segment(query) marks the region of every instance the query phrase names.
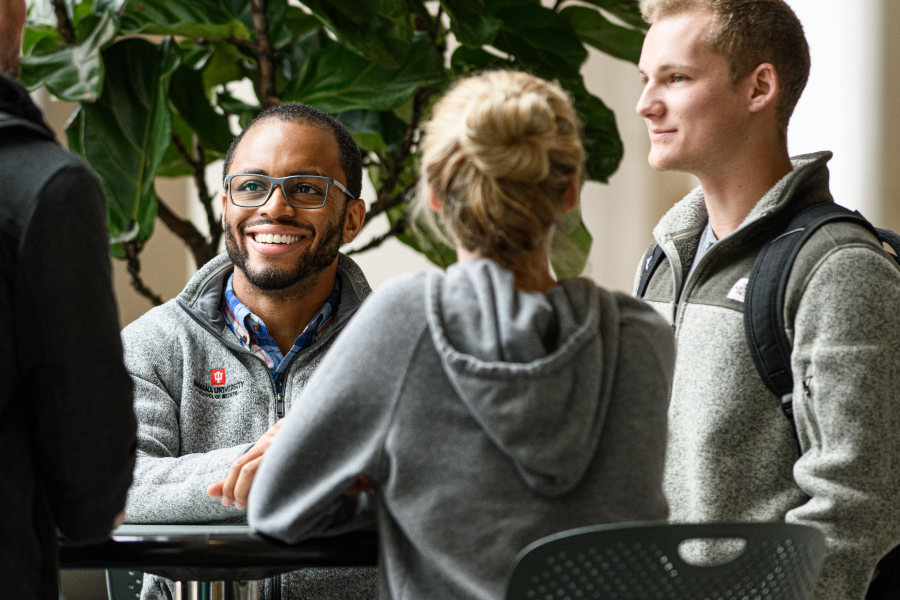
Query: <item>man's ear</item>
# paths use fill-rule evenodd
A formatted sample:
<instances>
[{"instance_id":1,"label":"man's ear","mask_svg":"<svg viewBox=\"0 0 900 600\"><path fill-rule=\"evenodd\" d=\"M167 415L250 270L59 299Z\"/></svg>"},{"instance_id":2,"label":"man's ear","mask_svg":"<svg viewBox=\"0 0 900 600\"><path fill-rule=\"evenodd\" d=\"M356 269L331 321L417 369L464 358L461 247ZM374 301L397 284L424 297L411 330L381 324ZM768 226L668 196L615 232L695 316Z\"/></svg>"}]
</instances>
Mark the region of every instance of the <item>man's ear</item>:
<instances>
[{"instance_id":1,"label":"man's ear","mask_svg":"<svg viewBox=\"0 0 900 600\"><path fill-rule=\"evenodd\" d=\"M775 67L769 63L765 63L758 65L748 77L750 88L749 108L751 113L757 113L770 106L774 109L777 96L780 90L780 84Z\"/></svg>"},{"instance_id":2,"label":"man's ear","mask_svg":"<svg viewBox=\"0 0 900 600\"><path fill-rule=\"evenodd\" d=\"M227 207L227 199L226 194L223 190L221 197L222 209L221 214L221 218L222 224L224 229L226 225L225 219Z\"/></svg>"},{"instance_id":3,"label":"man's ear","mask_svg":"<svg viewBox=\"0 0 900 600\"><path fill-rule=\"evenodd\" d=\"M343 224L342 239L342 243L350 243L356 238L363 226L366 213L366 209L364 201L359 199L351 199L347 198L347 203L345 219Z\"/></svg>"}]
</instances>

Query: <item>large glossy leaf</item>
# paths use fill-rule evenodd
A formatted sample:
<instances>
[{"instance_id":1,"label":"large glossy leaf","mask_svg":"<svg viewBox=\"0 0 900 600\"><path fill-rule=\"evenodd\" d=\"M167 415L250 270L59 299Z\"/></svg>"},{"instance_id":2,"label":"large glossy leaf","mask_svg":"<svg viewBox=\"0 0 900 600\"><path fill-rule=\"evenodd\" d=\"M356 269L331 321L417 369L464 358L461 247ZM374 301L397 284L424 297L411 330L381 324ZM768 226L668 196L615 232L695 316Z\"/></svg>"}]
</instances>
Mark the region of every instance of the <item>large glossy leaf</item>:
<instances>
[{"instance_id":1,"label":"large glossy leaf","mask_svg":"<svg viewBox=\"0 0 900 600\"><path fill-rule=\"evenodd\" d=\"M488 69L510 69L516 67L515 63L481 49L468 48L464 46L461 46L454 51L450 62L452 70L459 75L464 75L470 72Z\"/></svg>"},{"instance_id":2,"label":"large glossy leaf","mask_svg":"<svg viewBox=\"0 0 900 600\"><path fill-rule=\"evenodd\" d=\"M605 183L617 169L625 151L617 127L615 115L599 98L590 94L581 83L569 82L569 90L575 98L575 107L581 117L584 129L584 143L587 156L583 180L593 180Z\"/></svg>"},{"instance_id":3,"label":"large glossy leaf","mask_svg":"<svg viewBox=\"0 0 900 600\"><path fill-rule=\"evenodd\" d=\"M216 112L210 104L204 86L202 74L197 71L181 65L172 75L169 91L169 99L182 119L187 123L196 134L200 142L206 149L223 154L227 151L234 136L231 132L227 117Z\"/></svg>"},{"instance_id":4,"label":"large glossy leaf","mask_svg":"<svg viewBox=\"0 0 900 600\"><path fill-rule=\"evenodd\" d=\"M576 32L579 38L584 42L612 56L638 64L644 37L642 32L614 24L607 19L598 11L590 8L579 6L572 6L564 9L560 12L560 16L565 19Z\"/></svg>"},{"instance_id":5,"label":"large glossy leaf","mask_svg":"<svg viewBox=\"0 0 900 600\"><path fill-rule=\"evenodd\" d=\"M367 60L332 42L313 54L302 76L291 89L285 90L282 100L310 104L326 112L341 112L360 109L383 111L392 110L407 101L420 86L441 83L445 76L442 58L426 34L417 33L402 68L392 69Z\"/></svg>"},{"instance_id":6,"label":"large glossy leaf","mask_svg":"<svg viewBox=\"0 0 900 600\"><path fill-rule=\"evenodd\" d=\"M23 56L41 56L54 53L60 49L63 43L62 37L57 28L51 25L27 25L23 33L22 50Z\"/></svg>"},{"instance_id":7,"label":"large glossy leaf","mask_svg":"<svg viewBox=\"0 0 900 600\"><path fill-rule=\"evenodd\" d=\"M251 31L246 24L252 20L248 2L231 4L215 0L128 0L125 5L125 12L122 18L122 30L126 33L173 35L191 38L201 38L208 41L229 41L236 42L251 40Z\"/></svg>"},{"instance_id":8,"label":"large glossy leaf","mask_svg":"<svg viewBox=\"0 0 900 600\"><path fill-rule=\"evenodd\" d=\"M406 124L391 112L380 112L364 110L355 110L336 115L339 120L347 127L362 150L368 152L373 152L382 157L395 148L401 143L407 128Z\"/></svg>"},{"instance_id":9,"label":"large glossy leaf","mask_svg":"<svg viewBox=\"0 0 900 600\"><path fill-rule=\"evenodd\" d=\"M495 17L499 18L503 23L494 43L495 47L513 57L531 71L547 79L578 77L580 66L587 59L588 53L567 21L551 10L528 0L484 0L487 7Z\"/></svg>"},{"instance_id":10,"label":"large glossy leaf","mask_svg":"<svg viewBox=\"0 0 900 600\"><path fill-rule=\"evenodd\" d=\"M304 3L337 38L342 45L363 57L378 64L392 68L400 68L413 42L414 26L406 0L305 0Z\"/></svg>"},{"instance_id":11,"label":"large glossy leaf","mask_svg":"<svg viewBox=\"0 0 900 600\"><path fill-rule=\"evenodd\" d=\"M208 91L217 86L243 79L247 75L246 70L241 67L246 58L235 45L222 42L218 42L210 44L214 51L203 71L204 85Z\"/></svg>"},{"instance_id":12,"label":"large glossy leaf","mask_svg":"<svg viewBox=\"0 0 900 600\"><path fill-rule=\"evenodd\" d=\"M112 239L146 241L152 233L157 201L153 185L157 168L170 144L171 134L171 117L165 97L167 80L178 65L178 52L169 38L158 46L142 39L127 39L108 47L103 56L108 75L100 98L95 104L82 104L81 147L83 154L101 180L107 198L110 232Z\"/></svg>"},{"instance_id":13,"label":"large glossy leaf","mask_svg":"<svg viewBox=\"0 0 900 600\"><path fill-rule=\"evenodd\" d=\"M101 17L93 21L94 28L87 34L83 42L75 46L67 47L60 51L42 56L25 56L22 60L22 82L30 91L45 84L52 94L63 100L93 102L99 97L104 79L104 65L100 51L113 41L118 29L118 19L114 13L108 12Z\"/></svg>"},{"instance_id":14,"label":"large glossy leaf","mask_svg":"<svg viewBox=\"0 0 900 600\"><path fill-rule=\"evenodd\" d=\"M646 31L650 26L642 19L639 7L639 0L583 0L586 2L594 5L606 10L620 19L624 22L632 26Z\"/></svg>"},{"instance_id":15,"label":"large glossy leaf","mask_svg":"<svg viewBox=\"0 0 900 600\"><path fill-rule=\"evenodd\" d=\"M568 212L557 224L551 243L551 265L558 279L578 276L584 271L592 244L592 237L581 219L580 207Z\"/></svg>"},{"instance_id":16,"label":"large glossy leaf","mask_svg":"<svg viewBox=\"0 0 900 600\"><path fill-rule=\"evenodd\" d=\"M185 161L179 149L174 143L170 143L165 152L156 170L157 177L179 177L192 175L193 171ZM171 138L177 137L185 148L190 148L192 144L192 138L193 132L186 122L177 115L173 113L171 123ZM212 152L207 155L208 160L212 158Z\"/></svg>"},{"instance_id":17,"label":"large glossy leaf","mask_svg":"<svg viewBox=\"0 0 900 600\"><path fill-rule=\"evenodd\" d=\"M483 0L441 0L440 4L449 16L451 30L460 43L471 48L480 48L493 42L500 28L500 20L489 15L485 6Z\"/></svg>"}]
</instances>

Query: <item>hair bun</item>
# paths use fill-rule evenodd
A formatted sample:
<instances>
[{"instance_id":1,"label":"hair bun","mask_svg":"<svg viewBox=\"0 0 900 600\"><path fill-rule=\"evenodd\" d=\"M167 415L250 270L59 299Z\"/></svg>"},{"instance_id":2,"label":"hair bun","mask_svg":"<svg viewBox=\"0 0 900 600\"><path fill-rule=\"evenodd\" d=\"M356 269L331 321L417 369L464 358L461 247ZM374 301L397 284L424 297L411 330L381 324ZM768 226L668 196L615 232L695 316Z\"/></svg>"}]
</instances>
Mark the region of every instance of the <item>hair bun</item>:
<instances>
[{"instance_id":1,"label":"hair bun","mask_svg":"<svg viewBox=\"0 0 900 600\"><path fill-rule=\"evenodd\" d=\"M481 172L494 178L525 182L536 182L545 180L550 173L551 163L548 152L557 133L556 115L545 95L532 91L510 93L501 89L487 88L470 100L463 112L465 126L460 128L460 150Z\"/></svg>"}]
</instances>

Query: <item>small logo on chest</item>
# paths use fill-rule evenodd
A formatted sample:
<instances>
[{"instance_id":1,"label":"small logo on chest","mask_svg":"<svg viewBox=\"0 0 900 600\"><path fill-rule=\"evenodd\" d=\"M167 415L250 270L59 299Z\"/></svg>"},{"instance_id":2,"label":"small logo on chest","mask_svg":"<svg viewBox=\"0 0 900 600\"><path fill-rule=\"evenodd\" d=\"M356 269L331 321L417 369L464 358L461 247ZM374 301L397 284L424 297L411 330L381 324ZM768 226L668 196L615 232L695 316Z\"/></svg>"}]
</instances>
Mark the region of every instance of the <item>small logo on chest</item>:
<instances>
[{"instance_id":1,"label":"small logo on chest","mask_svg":"<svg viewBox=\"0 0 900 600\"><path fill-rule=\"evenodd\" d=\"M225 369L216 369L211 371L211 386L222 386L226 385L226 378Z\"/></svg>"},{"instance_id":2,"label":"small logo on chest","mask_svg":"<svg viewBox=\"0 0 900 600\"><path fill-rule=\"evenodd\" d=\"M748 278L740 278L734 285L728 293L727 298L743 303L744 303L746 291L748 283Z\"/></svg>"}]
</instances>

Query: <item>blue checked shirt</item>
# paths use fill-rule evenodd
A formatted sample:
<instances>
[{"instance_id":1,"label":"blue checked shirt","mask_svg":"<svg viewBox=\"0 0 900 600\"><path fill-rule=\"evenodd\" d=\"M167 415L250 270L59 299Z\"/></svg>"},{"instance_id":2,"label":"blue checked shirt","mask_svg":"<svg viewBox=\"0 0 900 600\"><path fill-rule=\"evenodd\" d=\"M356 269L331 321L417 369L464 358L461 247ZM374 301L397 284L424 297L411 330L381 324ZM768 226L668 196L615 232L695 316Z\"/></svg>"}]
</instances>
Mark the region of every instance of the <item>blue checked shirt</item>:
<instances>
[{"instance_id":1,"label":"blue checked shirt","mask_svg":"<svg viewBox=\"0 0 900 600\"><path fill-rule=\"evenodd\" d=\"M264 322L247 308L233 293L233 274L227 279L221 309L227 323L241 345L264 360L274 379L279 395L283 390L283 375L291 361L296 355L309 346L330 326L337 306L341 288L340 278L335 278L335 287L330 297L296 340L287 355L284 356L270 335Z\"/></svg>"}]
</instances>

